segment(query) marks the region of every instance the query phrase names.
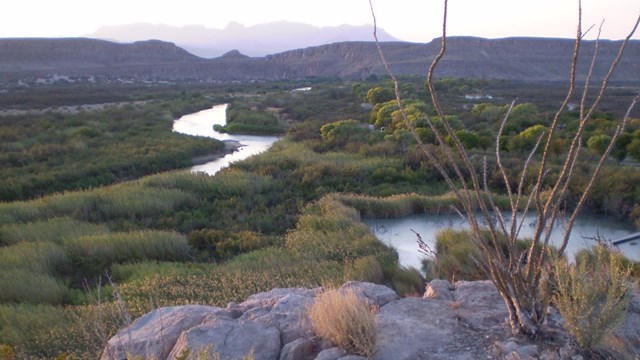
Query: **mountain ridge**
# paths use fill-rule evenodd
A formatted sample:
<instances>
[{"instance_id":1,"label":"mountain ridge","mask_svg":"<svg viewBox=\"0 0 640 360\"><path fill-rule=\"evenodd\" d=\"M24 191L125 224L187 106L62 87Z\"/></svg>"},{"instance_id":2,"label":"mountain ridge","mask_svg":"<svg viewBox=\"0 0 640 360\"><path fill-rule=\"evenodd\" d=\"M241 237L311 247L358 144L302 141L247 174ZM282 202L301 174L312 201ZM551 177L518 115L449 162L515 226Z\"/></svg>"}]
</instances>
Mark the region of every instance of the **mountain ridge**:
<instances>
[{"instance_id":1,"label":"mountain ridge","mask_svg":"<svg viewBox=\"0 0 640 360\"><path fill-rule=\"evenodd\" d=\"M143 23L114 26L102 26L87 37L127 43L143 39L158 39L171 42L200 57L207 58L217 57L234 49L250 56L262 56L281 52L291 49L322 45L322 44L347 41L372 40L372 25L364 25L358 26L350 25L328 26L320 27L297 22L280 21L249 26L245 26L236 22L231 22L224 28L220 29L210 28L200 25L192 25L177 27L168 25ZM381 41L398 41L382 29L378 29L378 35Z\"/></svg>"},{"instance_id":2,"label":"mountain ridge","mask_svg":"<svg viewBox=\"0 0 640 360\"><path fill-rule=\"evenodd\" d=\"M215 59L200 58L171 43L157 40L139 41L129 45L88 38L73 38L51 39L33 38L29 39L0 39L0 78L7 82L55 76L81 77L98 76L113 78L126 78L136 81L188 81L211 82L290 80L312 77L327 77L361 79L371 75L385 75L375 42L342 42L290 50L262 57L250 57L235 49ZM574 41L569 39L531 38L514 38L488 39L472 37L450 37L447 51L435 75L440 76L500 79L522 81L568 81ZM384 42L380 45L394 73L398 75L425 75L427 67L440 49L440 39L435 39L428 43ZM612 81L640 82L640 41L634 40L629 43ZM594 70L594 80L602 79L618 50L621 41L600 41L598 62ZM585 79L595 45L594 41L584 41L581 47L583 58L578 64L578 79Z\"/></svg>"}]
</instances>

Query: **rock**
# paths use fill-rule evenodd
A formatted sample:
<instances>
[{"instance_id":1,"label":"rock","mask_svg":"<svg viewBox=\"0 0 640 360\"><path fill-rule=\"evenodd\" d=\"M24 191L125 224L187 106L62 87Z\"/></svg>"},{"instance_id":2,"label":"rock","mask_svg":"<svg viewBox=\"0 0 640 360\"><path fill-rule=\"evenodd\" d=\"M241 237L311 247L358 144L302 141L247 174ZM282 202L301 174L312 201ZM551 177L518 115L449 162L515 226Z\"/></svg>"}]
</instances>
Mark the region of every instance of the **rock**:
<instances>
[{"instance_id":1,"label":"rock","mask_svg":"<svg viewBox=\"0 0 640 360\"><path fill-rule=\"evenodd\" d=\"M313 298L323 289L319 288L314 289L298 288L276 288L270 291L251 295L249 298L238 306L244 312L250 309L257 308L261 308L270 309L278 303L280 303L283 298L295 295L305 298Z\"/></svg>"},{"instance_id":2,"label":"rock","mask_svg":"<svg viewBox=\"0 0 640 360\"><path fill-rule=\"evenodd\" d=\"M338 359L340 360L367 360L367 358L362 356L354 355L346 355L348 356L344 356L340 358Z\"/></svg>"},{"instance_id":3,"label":"rock","mask_svg":"<svg viewBox=\"0 0 640 360\"><path fill-rule=\"evenodd\" d=\"M344 284L340 287L340 290L351 289L360 297L366 298L372 305L376 305L377 307L381 307L390 302L400 298L395 291L387 287L368 282L359 282L351 281Z\"/></svg>"},{"instance_id":4,"label":"rock","mask_svg":"<svg viewBox=\"0 0 640 360\"><path fill-rule=\"evenodd\" d=\"M423 298L436 299L453 300L453 296L451 290L454 290L454 287L446 280L435 279L428 283L424 294Z\"/></svg>"},{"instance_id":5,"label":"rock","mask_svg":"<svg viewBox=\"0 0 640 360\"><path fill-rule=\"evenodd\" d=\"M521 346L517 343L512 340L505 342L496 342L496 350L497 350L494 354L495 358L516 359L538 359L538 347L535 345L527 345Z\"/></svg>"},{"instance_id":6,"label":"rock","mask_svg":"<svg viewBox=\"0 0 640 360\"><path fill-rule=\"evenodd\" d=\"M214 315L226 316L224 309L214 307L197 305L185 305L187 306L167 307L160 308L150 312L134 321L130 326L120 331L108 341L101 358L103 360L126 359L133 357L164 359L169 353L182 332L200 324L206 317Z\"/></svg>"},{"instance_id":7,"label":"rock","mask_svg":"<svg viewBox=\"0 0 640 360\"><path fill-rule=\"evenodd\" d=\"M327 349L320 352L314 360L336 360L346 355L346 351L341 348L337 347L332 347L334 348Z\"/></svg>"},{"instance_id":8,"label":"rock","mask_svg":"<svg viewBox=\"0 0 640 360\"><path fill-rule=\"evenodd\" d=\"M249 308L238 320L252 320L261 323L266 326L276 328L280 331L282 344L286 344L302 337L310 337L313 333L312 325L308 317L306 308L315 296L318 290L294 289L289 293L282 291L287 289L274 289L273 291L252 296L245 302L240 305L240 307Z\"/></svg>"},{"instance_id":9,"label":"rock","mask_svg":"<svg viewBox=\"0 0 640 360\"><path fill-rule=\"evenodd\" d=\"M304 338L300 338L285 345L282 349L280 355L280 360L310 360L314 359L315 352L314 349L315 348L314 344L311 340Z\"/></svg>"},{"instance_id":10,"label":"rock","mask_svg":"<svg viewBox=\"0 0 640 360\"><path fill-rule=\"evenodd\" d=\"M451 355L445 350L455 346L455 330L458 326L453 310L441 302L414 298L404 298L387 304L381 308L377 318L377 334L378 344L374 359L384 360L391 359L399 360L432 359L448 359Z\"/></svg>"},{"instance_id":11,"label":"rock","mask_svg":"<svg viewBox=\"0 0 640 360\"><path fill-rule=\"evenodd\" d=\"M502 342L497 341L495 344L497 352L494 355L497 357L501 357L514 352L518 346L516 342L512 341Z\"/></svg>"},{"instance_id":12,"label":"rock","mask_svg":"<svg viewBox=\"0 0 640 360\"><path fill-rule=\"evenodd\" d=\"M624 352L630 354L640 354L640 291L637 284L632 289L629 302L624 320L622 322L610 335L614 343Z\"/></svg>"},{"instance_id":13,"label":"rock","mask_svg":"<svg viewBox=\"0 0 640 360\"><path fill-rule=\"evenodd\" d=\"M508 316L503 300L490 281L458 282L452 285L443 280L434 280L429 285L423 298L399 298L391 289L370 283L349 282L340 289L353 288L359 296L380 307L376 317L378 344L373 359L416 360L425 359L442 360L446 359L463 360L500 358L523 359L539 358L548 360L571 359L579 356L579 350L570 343L568 333L557 325L562 323L561 316L556 313L546 326L543 338L535 343L526 337L513 337L505 320ZM241 303L230 303L225 309L200 305L160 308L145 315L110 339L102 356L103 360L125 359L132 357L142 358L171 359L184 354L189 359L197 358L200 350L207 356L219 356L223 359L239 359L253 351L256 359L314 359L318 360L361 359L333 346L328 340L316 338L306 311L307 307L322 289L295 289L278 289L253 295ZM612 333L615 349L607 349L613 358L634 358L640 351L640 293L635 288L624 322Z\"/></svg>"},{"instance_id":14,"label":"rock","mask_svg":"<svg viewBox=\"0 0 640 360\"><path fill-rule=\"evenodd\" d=\"M527 346L522 346L515 350L520 357L527 357L536 358L538 354L538 347L535 345L525 345Z\"/></svg>"},{"instance_id":15,"label":"rock","mask_svg":"<svg viewBox=\"0 0 640 360\"><path fill-rule=\"evenodd\" d=\"M453 293L458 314L468 328L483 332L489 331L491 329L500 329L499 331L503 332L507 330L506 323L507 325L508 313L504 301L491 281L486 280L484 281L459 281L454 284L455 289Z\"/></svg>"},{"instance_id":16,"label":"rock","mask_svg":"<svg viewBox=\"0 0 640 360\"><path fill-rule=\"evenodd\" d=\"M280 333L276 328L268 327L254 321L238 321L228 318L220 318L215 321L194 327L182 334L178 339L167 359L175 359L186 354L188 359L211 358L218 356L223 359L240 359L253 353L256 360L273 360L278 359L281 350Z\"/></svg>"}]
</instances>

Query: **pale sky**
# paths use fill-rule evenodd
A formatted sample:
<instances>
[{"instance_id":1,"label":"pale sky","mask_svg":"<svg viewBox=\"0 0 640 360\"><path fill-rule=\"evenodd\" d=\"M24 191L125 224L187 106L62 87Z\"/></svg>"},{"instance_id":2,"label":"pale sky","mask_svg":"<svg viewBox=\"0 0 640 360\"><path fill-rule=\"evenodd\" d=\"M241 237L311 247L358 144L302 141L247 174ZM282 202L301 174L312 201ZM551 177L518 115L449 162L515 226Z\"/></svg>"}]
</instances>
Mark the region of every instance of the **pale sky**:
<instances>
[{"instance_id":1,"label":"pale sky","mask_svg":"<svg viewBox=\"0 0 640 360\"><path fill-rule=\"evenodd\" d=\"M120 25L138 23L163 24L175 26L198 25L219 29L224 28L231 20L247 26L281 20L306 23L318 26L334 26L343 24L360 25L373 23L367 0L109 0L6 0L1 7L0 18L0 37L71 37L88 35L103 25ZM491 38L514 36L574 37L577 21L577 0L449 0L449 35L468 35ZM442 0L373 0L379 27L403 41L427 42L441 34ZM606 19L602 37L606 39L619 39L625 37L640 12L640 0L583 0L583 21L585 30L590 24L600 24L602 19ZM640 38L640 30L633 38Z\"/></svg>"}]
</instances>

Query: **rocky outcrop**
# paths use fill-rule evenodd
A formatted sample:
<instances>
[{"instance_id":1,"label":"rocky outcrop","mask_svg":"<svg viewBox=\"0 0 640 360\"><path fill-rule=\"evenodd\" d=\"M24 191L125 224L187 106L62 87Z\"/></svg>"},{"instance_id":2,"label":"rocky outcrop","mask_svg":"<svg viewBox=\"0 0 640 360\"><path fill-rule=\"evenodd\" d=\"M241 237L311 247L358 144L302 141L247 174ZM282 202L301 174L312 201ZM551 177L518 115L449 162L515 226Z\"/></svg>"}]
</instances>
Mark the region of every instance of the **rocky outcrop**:
<instances>
[{"instance_id":1,"label":"rocky outcrop","mask_svg":"<svg viewBox=\"0 0 640 360\"><path fill-rule=\"evenodd\" d=\"M117 333L108 343L102 356L102 360L131 358L182 359L213 358L218 355L221 359L241 359L250 354L256 359L293 360L344 360L365 358L350 354L315 335L305 310L324 289L290 288L255 294L240 304L230 303L226 308L192 305L157 309L136 320L133 324ZM443 280L435 280L429 284L423 297L400 298L389 288L371 283L347 282L340 289L352 288L362 300L379 309L376 318L378 344L373 359L383 360L450 359L546 359L553 360L581 358L565 331L554 324L537 342L527 338L513 338L505 321L508 315L502 299L491 282L485 281L449 283ZM640 294L636 288L630 303L626 320L613 334L621 354L640 354L639 331L637 325L640 321ZM555 312L552 317L555 323L561 322Z\"/></svg>"}]
</instances>

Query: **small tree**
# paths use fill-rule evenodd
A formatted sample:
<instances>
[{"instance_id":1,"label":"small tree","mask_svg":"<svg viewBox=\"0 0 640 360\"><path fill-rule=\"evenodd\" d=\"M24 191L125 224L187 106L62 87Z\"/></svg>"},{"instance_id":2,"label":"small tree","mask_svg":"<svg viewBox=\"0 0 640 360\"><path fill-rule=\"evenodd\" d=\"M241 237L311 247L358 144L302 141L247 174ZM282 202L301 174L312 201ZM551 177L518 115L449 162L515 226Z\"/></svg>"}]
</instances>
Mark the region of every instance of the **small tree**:
<instances>
[{"instance_id":1,"label":"small tree","mask_svg":"<svg viewBox=\"0 0 640 360\"><path fill-rule=\"evenodd\" d=\"M427 82L433 106L443 126L435 126L433 121L425 114L425 120L435 135L444 155L438 156L433 145L423 143L405 113L398 89L398 82L387 62L377 38L375 13L369 0L374 23L374 35L383 64L394 83L397 103L411 132L422 150L436 168L458 200L460 213L469 221L471 238L479 250L479 254L475 259L478 265L495 285L507 307L511 329L514 334L536 335L544 321L551 298L550 284L545 278L553 268L553 261L549 251L551 230L557 220L576 166L581 154L582 136L605 92L612 74L622 56L626 45L637 29L640 19L639 15L634 27L622 44L614 60L596 92L593 102L588 106L586 102L596 61L598 46L598 39L581 97L578 128L569 140L569 149L560 167L552 167L549 162L557 136L556 132L560 119L575 92L576 84L576 67L581 47L583 35L581 23L582 12L581 1L578 1L578 25L570 73L569 88L561 106L555 114L548 130L538 137L532 150L523 165L516 179L512 179L502 163L500 142L503 130L515 105L515 100L506 112L496 137L495 154L498 168L504 182L510 205L507 209L500 209L493 201L487 185L486 159L480 169L475 166L462 142L449 122L438 99L438 95L434 83L434 72L446 52L447 40L447 0L444 1L443 28L440 51L434 59L427 74ZM585 183L578 201L571 212L558 254L564 253L574 223L606 159L629 119L631 110L640 99L639 93L634 98L612 137L611 142L597 162L593 164L590 176ZM535 211L537 220L532 243L528 248L520 249L516 246L519 232L529 209ZM507 238L507 251L502 250L500 238ZM513 214L509 220L502 214L506 210ZM447 137L451 138L453 147L445 146ZM520 208L524 214L518 215Z\"/></svg>"}]
</instances>

